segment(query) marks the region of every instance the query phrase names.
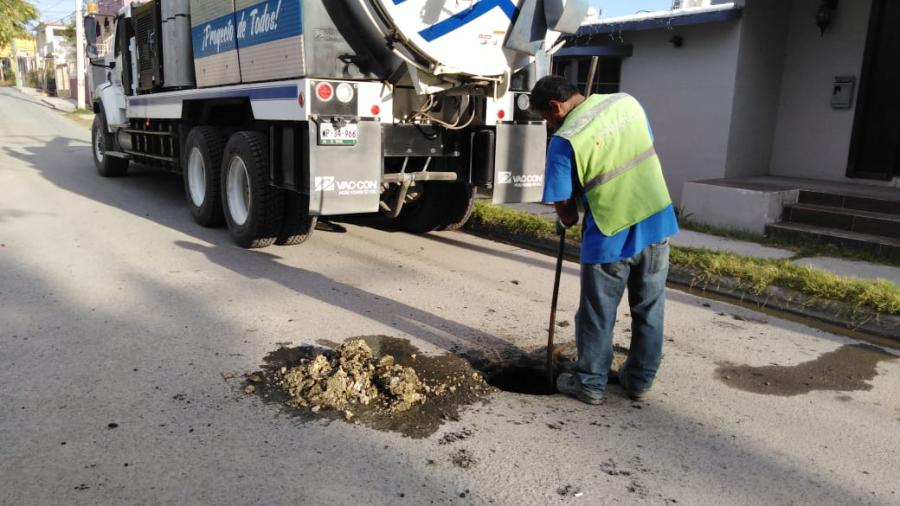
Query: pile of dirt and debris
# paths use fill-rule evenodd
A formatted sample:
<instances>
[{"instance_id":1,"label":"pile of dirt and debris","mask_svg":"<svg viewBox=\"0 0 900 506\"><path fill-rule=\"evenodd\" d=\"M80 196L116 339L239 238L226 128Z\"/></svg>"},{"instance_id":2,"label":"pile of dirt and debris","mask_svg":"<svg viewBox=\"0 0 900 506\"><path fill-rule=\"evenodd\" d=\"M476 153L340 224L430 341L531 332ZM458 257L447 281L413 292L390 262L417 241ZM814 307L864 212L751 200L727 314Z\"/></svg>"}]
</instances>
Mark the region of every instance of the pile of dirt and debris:
<instances>
[{"instance_id":1,"label":"pile of dirt and debris","mask_svg":"<svg viewBox=\"0 0 900 506\"><path fill-rule=\"evenodd\" d=\"M260 370L244 374L244 394L260 396L264 400L282 405L289 414L308 419L337 419L382 430L396 431L415 438L427 437L435 432L446 420L458 421L460 411L471 404L483 401L495 389L487 383L482 372L473 368L469 361L455 354L427 355L404 339L380 335L351 337L340 343L320 339L317 346L280 347L267 355ZM222 373L226 380L235 377L233 373Z\"/></svg>"},{"instance_id":2,"label":"pile of dirt and debris","mask_svg":"<svg viewBox=\"0 0 900 506\"><path fill-rule=\"evenodd\" d=\"M387 412L403 412L418 404L424 403L431 388L422 382L413 368L395 364L394 357L388 354L376 359L369 345L363 339L352 339L340 345L333 354L319 354L311 359L302 359L299 365L290 368L282 366L274 376L275 384L289 395L288 404L297 407L308 407L315 412L321 409L345 410L348 418L352 416L350 409L355 405L372 406Z\"/></svg>"}]
</instances>

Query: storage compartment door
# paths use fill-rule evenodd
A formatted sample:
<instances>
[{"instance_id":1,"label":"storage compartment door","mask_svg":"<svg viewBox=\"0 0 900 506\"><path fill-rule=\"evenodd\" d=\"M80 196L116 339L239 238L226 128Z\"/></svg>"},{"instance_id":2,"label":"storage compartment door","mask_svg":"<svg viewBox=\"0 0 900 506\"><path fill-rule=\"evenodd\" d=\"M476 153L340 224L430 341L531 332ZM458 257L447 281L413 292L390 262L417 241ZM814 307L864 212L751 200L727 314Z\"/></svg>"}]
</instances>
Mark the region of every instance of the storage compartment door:
<instances>
[{"instance_id":1,"label":"storage compartment door","mask_svg":"<svg viewBox=\"0 0 900 506\"><path fill-rule=\"evenodd\" d=\"M191 34L197 87L205 87L239 83L241 79L237 47L237 30L233 0L191 0Z\"/></svg>"},{"instance_id":2,"label":"storage compartment door","mask_svg":"<svg viewBox=\"0 0 900 506\"><path fill-rule=\"evenodd\" d=\"M242 82L256 82L299 77L305 75L302 23L301 0L235 0L236 18L238 29L238 48Z\"/></svg>"},{"instance_id":3,"label":"storage compartment door","mask_svg":"<svg viewBox=\"0 0 900 506\"><path fill-rule=\"evenodd\" d=\"M178 88L191 87L195 85L192 49L189 0L163 0L161 5L162 11L163 62L163 79L165 88Z\"/></svg>"}]
</instances>

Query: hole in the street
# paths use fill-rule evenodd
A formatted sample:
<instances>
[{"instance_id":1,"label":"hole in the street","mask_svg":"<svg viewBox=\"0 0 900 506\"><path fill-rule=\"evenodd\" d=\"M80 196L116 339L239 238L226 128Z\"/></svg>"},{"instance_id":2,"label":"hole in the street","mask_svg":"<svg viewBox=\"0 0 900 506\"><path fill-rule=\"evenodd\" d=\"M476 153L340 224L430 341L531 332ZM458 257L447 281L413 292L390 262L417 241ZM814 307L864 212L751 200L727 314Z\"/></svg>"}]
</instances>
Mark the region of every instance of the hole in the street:
<instances>
[{"instance_id":1,"label":"hole in the street","mask_svg":"<svg viewBox=\"0 0 900 506\"><path fill-rule=\"evenodd\" d=\"M487 382L491 385L500 390L522 394L535 395L551 395L555 393L555 389L549 381L545 369L536 367L515 365L495 370L488 373Z\"/></svg>"}]
</instances>

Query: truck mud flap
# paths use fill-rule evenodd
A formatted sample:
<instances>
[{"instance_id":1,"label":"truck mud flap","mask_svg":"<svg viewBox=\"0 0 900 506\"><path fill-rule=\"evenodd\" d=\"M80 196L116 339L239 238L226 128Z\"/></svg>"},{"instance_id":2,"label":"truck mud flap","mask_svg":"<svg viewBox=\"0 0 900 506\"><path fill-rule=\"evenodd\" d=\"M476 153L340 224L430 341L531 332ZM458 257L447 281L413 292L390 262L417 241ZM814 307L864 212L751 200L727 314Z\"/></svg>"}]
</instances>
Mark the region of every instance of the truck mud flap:
<instances>
[{"instance_id":1,"label":"truck mud flap","mask_svg":"<svg viewBox=\"0 0 900 506\"><path fill-rule=\"evenodd\" d=\"M546 126L539 124L500 124L496 126L496 134L493 194L493 204L512 203L540 202L543 194L547 136Z\"/></svg>"},{"instance_id":2,"label":"truck mud flap","mask_svg":"<svg viewBox=\"0 0 900 506\"><path fill-rule=\"evenodd\" d=\"M317 216L379 212L379 207L383 166L381 122L373 121L359 121L358 126L358 135L355 145L318 145L319 125L314 121L310 121L308 130L309 164L310 215Z\"/></svg>"}]
</instances>

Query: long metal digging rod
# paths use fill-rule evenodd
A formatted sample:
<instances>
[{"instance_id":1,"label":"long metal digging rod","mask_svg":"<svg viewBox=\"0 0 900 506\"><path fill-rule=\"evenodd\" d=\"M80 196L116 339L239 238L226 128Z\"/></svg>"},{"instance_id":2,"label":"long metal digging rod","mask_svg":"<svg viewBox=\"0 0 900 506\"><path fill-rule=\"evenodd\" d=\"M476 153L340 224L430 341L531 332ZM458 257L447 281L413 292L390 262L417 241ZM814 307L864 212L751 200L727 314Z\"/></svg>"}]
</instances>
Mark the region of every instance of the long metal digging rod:
<instances>
[{"instance_id":1,"label":"long metal digging rod","mask_svg":"<svg viewBox=\"0 0 900 506\"><path fill-rule=\"evenodd\" d=\"M555 386L553 375L554 337L558 297L565 244L565 233L560 235L559 251L556 264L555 277L552 297L551 302L551 309L549 321L548 335L547 356L546 371L549 389L552 392Z\"/></svg>"}]
</instances>

